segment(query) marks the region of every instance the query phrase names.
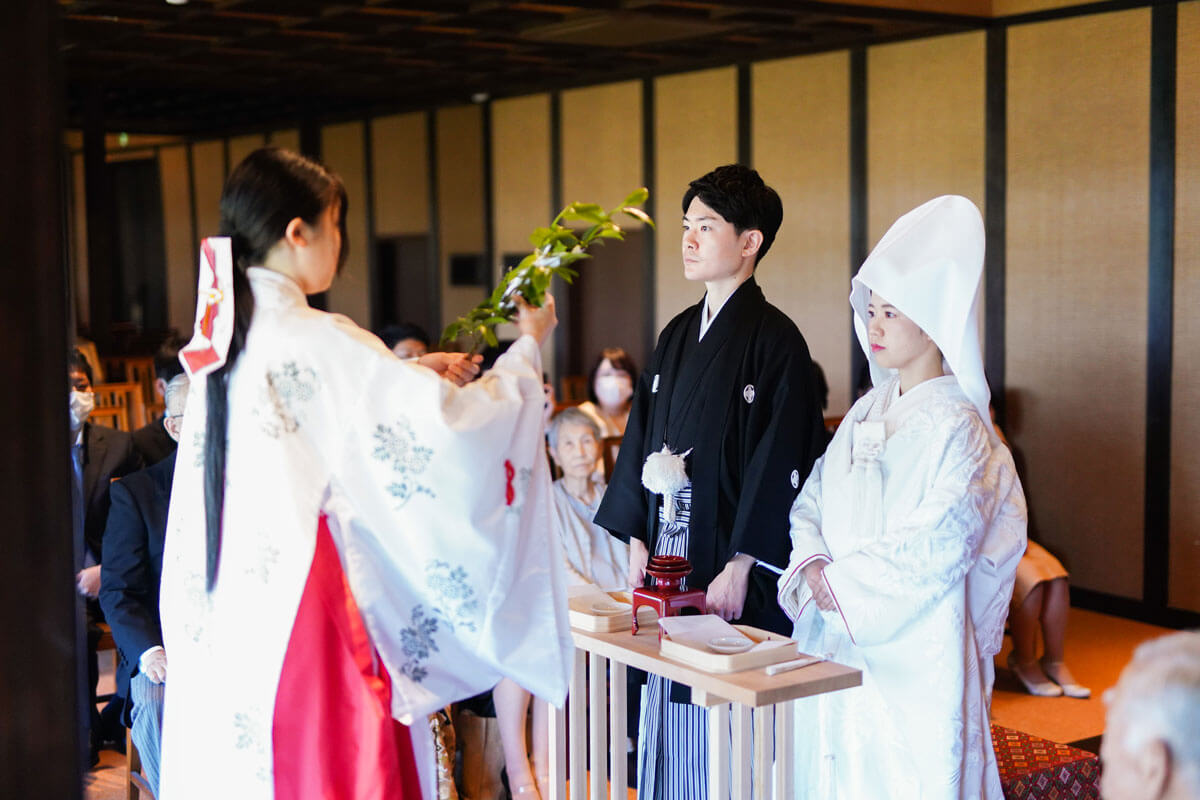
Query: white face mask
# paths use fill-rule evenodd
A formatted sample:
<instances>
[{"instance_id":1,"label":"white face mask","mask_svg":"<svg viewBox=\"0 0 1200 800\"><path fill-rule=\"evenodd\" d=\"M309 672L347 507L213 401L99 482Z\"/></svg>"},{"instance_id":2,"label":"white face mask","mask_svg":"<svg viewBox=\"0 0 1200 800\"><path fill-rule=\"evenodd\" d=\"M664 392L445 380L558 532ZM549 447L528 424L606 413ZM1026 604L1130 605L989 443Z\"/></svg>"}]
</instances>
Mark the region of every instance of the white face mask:
<instances>
[{"instance_id":1,"label":"white face mask","mask_svg":"<svg viewBox=\"0 0 1200 800\"><path fill-rule=\"evenodd\" d=\"M93 391L82 392L73 389L70 393L69 406L71 430L76 431L82 428L95 406L95 399Z\"/></svg>"},{"instance_id":2,"label":"white face mask","mask_svg":"<svg viewBox=\"0 0 1200 800\"><path fill-rule=\"evenodd\" d=\"M595 384L595 391L601 405L610 407L622 405L631 397L633 391L631 378L625 375L605 375L596 377Z\"/></svg>"}]
</instances>

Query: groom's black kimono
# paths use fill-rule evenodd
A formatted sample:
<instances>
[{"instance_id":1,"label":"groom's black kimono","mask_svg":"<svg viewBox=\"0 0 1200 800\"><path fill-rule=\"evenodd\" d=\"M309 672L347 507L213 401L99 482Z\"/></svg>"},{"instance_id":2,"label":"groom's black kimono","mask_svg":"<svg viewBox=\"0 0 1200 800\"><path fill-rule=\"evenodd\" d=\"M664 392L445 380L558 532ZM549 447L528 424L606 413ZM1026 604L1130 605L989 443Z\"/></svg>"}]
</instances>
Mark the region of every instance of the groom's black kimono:
<instances>
[{"instance_id":1,"label":"groom's black kimono","mask_svg":"<svg viewBox=\"0 0 1200 800\"><path fill-rule=\"evenodd\" d=\"M787 564L790 551L788 511L826 441L820 402L808 347L793 321L766 301L753 276L730 296L701 341L698 331L705 300L675 316L661 334L650 362L638 381L620 453L595 522L621 538L641 538L654 554L659 497L641 486L641 473L646 457L666 444L677 454L692 448L687 464L693 490L687 555L694 568L687 585L704 589L736 554L744 553L781 568ZM790 635L791 624L776 603L776 575L756 566L752 571L741 622Z\"/></svg>"}]
</instances>

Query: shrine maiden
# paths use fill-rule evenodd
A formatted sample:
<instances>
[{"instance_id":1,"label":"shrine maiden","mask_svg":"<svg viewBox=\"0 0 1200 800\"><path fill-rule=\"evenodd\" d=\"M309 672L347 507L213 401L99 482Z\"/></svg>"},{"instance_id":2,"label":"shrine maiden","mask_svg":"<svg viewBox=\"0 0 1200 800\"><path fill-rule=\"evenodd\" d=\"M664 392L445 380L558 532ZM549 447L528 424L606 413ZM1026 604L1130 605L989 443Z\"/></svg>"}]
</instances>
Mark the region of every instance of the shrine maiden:
<instances>
[{"instance_id":1,"label":"shrine maiden","mask_svg":"<svg viewBox=\"0 0 1200 800\"><path fill-rule=\"evenodd\" d=\"M221 200L222 238L205 240L196 337L180 356L194 379L174 479L162 576L161 611L169 668L166 683L161 798L432 798L434 764L425 716L448 703L484 691L506 676L557 704L565 695L569 648L564 579L553 539L550 484L542 434L543 399L539 346L555 325L552 299L544 309L523 309L518 324L523 334L480 380L460 388L437 372L465 381L477 369L466 357L438 354L403 362L346 318L309 308L304 295L327 290L344 256L345 192L339 179L312 161L285 151L265 148L250 155L231 173Z\"/></svg>"},{"instance_id":2,"label":"shrine maiden","mask_svg":"<svg viewBox=\"0 0 1200 800\"><path fill-rule=\"evenodd\" d=\"M805 340L789 317L767 302L753 275L771 245L783 218L780 198L754 170L740 165L723 166L692 182L683 198L682 261L686 279L705 282L706 295L667 324L636 387L621 450L595 522L630 542L630 583L640 587L649 554L687 556L694 569L686 584L705 590L708 611L729 620L784 632L791 627L775 602L775 575L756 565L760 561L782 567L788 555L787 511L825 441L816 381ZM706 710L691 704L688 688L651 675L644 690L639 740L638 792L640 798L703 798L707 790Z\"/></svg>"},{"instance_id":3,"label":"shrine maiden","mask_svg":"<svg viewBox=\"0 0 1200 800\"><path fill-rule=\"evenodd\" d=\"M1026 543L1026 507L1010 453L993 432L978 337L978 298L984 251L984 231L978 209L965 197L949 196L934 199L900 218L884 236L855 277L850 297L858 339L869 360L875 387L852 407L791 509L792 558L779 584L779 602L793 620L801 651L820 653L863 670L863 686L798 702L796 713L796 781L804 798L1001 799L1002 793L988 725L994 654L999 650L1016 567Z\"/></svg>"}]
</instances>

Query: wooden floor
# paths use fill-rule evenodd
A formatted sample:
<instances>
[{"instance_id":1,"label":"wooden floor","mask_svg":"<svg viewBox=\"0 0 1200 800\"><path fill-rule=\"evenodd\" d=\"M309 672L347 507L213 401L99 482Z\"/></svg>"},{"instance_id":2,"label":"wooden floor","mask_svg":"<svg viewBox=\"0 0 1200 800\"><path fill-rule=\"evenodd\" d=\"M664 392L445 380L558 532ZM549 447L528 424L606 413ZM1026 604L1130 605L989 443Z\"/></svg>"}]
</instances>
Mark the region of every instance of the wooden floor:
<instances>
[{"instance_id":1,"label":"wooden floor","mask_svg":"<svg viewBox=\"0 0 1200 800\"><path fill-rule=\"evenodd\" d=\"M992 708L992 720L998 724L1060 743L1076 743L1097 737L1103 733L1105 708L1102 697L1105 690L1115 684L1121 670L1128 661L1137 645L1146 640L1170 632L1167 629L1073 608L1068 628L1067 661L1079 681L1093 689L1092 697L1086 700L1035 697L1028 695L1004 665L1011 643L1006 640L1004 649L996 660L996 679ZM125 756L112 751L102 751L100 765L88 774L85 787L85 800L124 800ZM111 665L102 654L101 692L108 691L112 680ZM629 799L636 800L636 791L629 790Z\"/></svg>"}]
</instances>

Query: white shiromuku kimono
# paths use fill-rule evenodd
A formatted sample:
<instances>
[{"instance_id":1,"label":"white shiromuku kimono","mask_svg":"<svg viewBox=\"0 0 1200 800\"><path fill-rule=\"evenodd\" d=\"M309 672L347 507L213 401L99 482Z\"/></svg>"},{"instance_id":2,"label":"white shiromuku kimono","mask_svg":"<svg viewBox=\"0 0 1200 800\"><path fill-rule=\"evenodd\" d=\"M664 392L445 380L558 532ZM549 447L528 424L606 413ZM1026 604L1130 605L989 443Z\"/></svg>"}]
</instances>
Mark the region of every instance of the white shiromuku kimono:
<instances>
[{"instance_id":1,"label":"white shiromuku kimono","mask_svg":"<svg viewBox=\"0 0 1200 800\"><path fill-rule=\"evenodd\" d=\"M802 651L824 654L863 671L863 686L800 701L796 713L796 779L800 797L827 800L890 798L914 800L1001 799L1002 792L990 735L989 711L994 655L999 650L1016 568L1026 542L1026 507L1011 455L995 434L987 415L989 395L978 344L977 303L983 256L983 229L978 210L965 198L943 196L905 215L885 235L855 278L851 298L858 337L868 357L876 387L852 406L790 511L792 554L779 584L779 603L795 623L794 634ZM922 328L942 350L947 374L899 392L899 377L875 363L867 337L867 302L872 289ZM801 570L815 559L825 559L824 578L837 608L820 611Z\"/></svg>"},{"instance_id":2,"label":"white shiromuku kimono","mask_svg":"<svg viewBox=\"0 0 1200 800\"><path fill-rule=\"evenodd\" d=\"M521 337L480 380L459 389L426 368L399 360L346 318L309 309L298 285L278 273L253 267L248 272L257 307L247 341L229 380L227 476L220 562L214 589L205 589L205 518L203 494L204 381L193 381L176 467L163 566L160 610L170 667L165 704L161 798L365 798L433 796L434 764L425 716L450 702L489 689L504 675L556 704L565 697L570 648L563 572L554 543L551 486L544 452L540 352L532 337Z\"/></svg>"},{"instance_id":3,"label":"white shiromuku kimono","mask_svg":"<svg viewBox=\"0 0 1200 800\"><path fill-rule=\"evenodd\" d=\"M1023 503L1009 452L991 447L988 429L951 375L926 382L897 397L899 378L892 378L857 402L814 469L790 514L793 553L780 588L780 602L795 624L794 636L804 652L831 653L831 659L863 670L863 687L801 701L797 711L797 782L807 798L1001 798L987 714L992 680L992 657L1002 630L976 631L968 605L968 574L978 563L983 535L997 519L1023 531ZM824 572L839 609L819 612L800 569L817 557L831 561Z\"/></svg>"},{"instance_id":4,"label":"white shiromuku kimono","mask_svg":"<svg viewBox=\"0 0 1200 800\"><path fill-rule=\"evenodd\" d=\"M594 517L603 495L604 483L596 482L594 503L588 505L568 494L561 479L553 483L553 503L558 532L567 568L569 582L573 584L593 584L604 589L625 588L628 582L629 545L594 523Z\"/></svg>"}]
</instances>

